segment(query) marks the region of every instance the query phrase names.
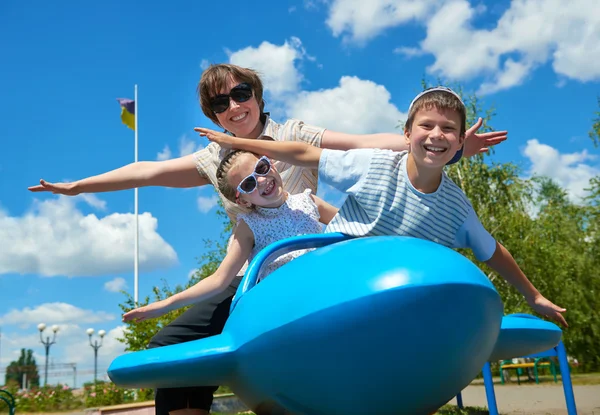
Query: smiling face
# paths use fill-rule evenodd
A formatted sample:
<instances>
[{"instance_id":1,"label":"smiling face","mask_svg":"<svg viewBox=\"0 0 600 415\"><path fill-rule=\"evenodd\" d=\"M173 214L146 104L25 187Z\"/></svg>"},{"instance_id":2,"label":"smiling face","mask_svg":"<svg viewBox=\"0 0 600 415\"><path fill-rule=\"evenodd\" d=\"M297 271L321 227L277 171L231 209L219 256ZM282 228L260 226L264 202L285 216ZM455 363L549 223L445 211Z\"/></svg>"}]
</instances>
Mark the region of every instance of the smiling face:
<instances>
[{"instance_id":1,"label":"smiling face","mask_svg":"<svg viewBox=\"0 0 600 415\"><path fill-rule=\"evenodd\" d=\"M215 114L219 124L226 130L239 137L250 138L257 138L262 131L263 126L260 120L261 110L254 94L251 98L244 102L237 102L233 99L229 98L229 107L223 112ZM233 88L242 83L230 76L227 81L225 87L218 92L220 94L229 94Z\"/></svg>"},{"instance_id":2,"label":"smiling face","mask_svg":"<svg viewBox=\"0 0 600 415\"><path fill-rule=\"evenodd\" d=\"M457 111L450 109L439 109L432 105L417 111L415 115L410 129L405 130L405 136L413 158L418 166L433 168L443 168L453 157L462 146L465 135L461 135L461 116Z\"/></svg>"},{"instance_id":3,"label":"smiling face","mask_svg":"<svg viewBox=\"0 0 600 415\"><path fill-rule=\"evenodd\" d=\"M249 193L240 193L238 199L237 203L243 206L250 207L253 205L270 208L281 206L285 200L285 194L281 177L272 164L270 171L264 176L254 176L257 180L257 186L255 190ZM259 159L254 155L249 153L239 154L234 164L229 170L227 174L227 180L232 189L236 189L244 179L253 173Z\"/></svg>"}]
</instances>

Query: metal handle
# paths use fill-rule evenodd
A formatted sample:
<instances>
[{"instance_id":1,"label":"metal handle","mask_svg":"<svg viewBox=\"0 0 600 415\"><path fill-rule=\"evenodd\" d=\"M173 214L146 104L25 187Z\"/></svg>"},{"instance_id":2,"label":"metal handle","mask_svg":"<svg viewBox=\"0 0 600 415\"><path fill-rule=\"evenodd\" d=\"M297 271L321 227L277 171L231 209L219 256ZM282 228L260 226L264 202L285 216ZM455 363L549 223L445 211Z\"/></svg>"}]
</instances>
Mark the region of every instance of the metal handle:
<instances>
[{"instance_id":1,"label":"metal handle","mask_svg":"<svg viewBox=\"0 0 600 415\"><path fill-rule=\"evenodd\" d=\"M314 234L297 236L280 240L269 245L259 252L248 266L247 270L238 287L230 308L230 313L233 311L238 302L245 293L255 286L262 266L279 256L287 253L302 249L318 248L342 241L354 237L338 233L326 233L324 234Z\"/></svg>"}]
</instances>

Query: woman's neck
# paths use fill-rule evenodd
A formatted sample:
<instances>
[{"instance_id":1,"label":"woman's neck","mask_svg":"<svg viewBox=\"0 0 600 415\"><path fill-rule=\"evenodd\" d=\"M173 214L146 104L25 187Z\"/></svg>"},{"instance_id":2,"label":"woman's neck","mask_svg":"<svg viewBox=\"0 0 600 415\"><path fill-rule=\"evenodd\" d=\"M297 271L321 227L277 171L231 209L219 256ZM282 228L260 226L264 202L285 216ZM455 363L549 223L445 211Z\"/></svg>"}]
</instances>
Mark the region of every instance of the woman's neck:
<instances>
[{"instance_id":1,"label":"woman's neck","mask_svg":"<svg viewBox=\"0 0 600 415\"><path fill-rule=\"evenodd\" d=\"M250 134L250 136L245 138L252 138L254 139L259 138L264 128L264 123L260 122L259 122L254 129Z\"/></svg>"}]
</instances>

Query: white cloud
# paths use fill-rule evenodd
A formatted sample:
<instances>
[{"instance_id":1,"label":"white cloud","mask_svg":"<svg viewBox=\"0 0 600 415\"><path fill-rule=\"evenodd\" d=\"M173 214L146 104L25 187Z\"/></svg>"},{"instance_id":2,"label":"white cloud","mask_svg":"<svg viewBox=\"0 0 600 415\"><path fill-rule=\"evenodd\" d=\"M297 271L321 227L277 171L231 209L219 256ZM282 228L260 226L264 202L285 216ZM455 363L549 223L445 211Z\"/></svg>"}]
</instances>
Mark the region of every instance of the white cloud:
<instances>
[{"instance_id":1,"label":"white cloud","mask_svg":"<svg viewBox=\"0 0 600 415\"><path fill-rule=\"evenodd\" d=\"M32 325L35 326L40 323L46 323L48 327L46 330L49 330L50 326L54 324L75 323L94 323L114 320L116 316L102 311L96 312L89 310L79 308L70 304L58 302L52 303L44 303L34 308L26 307L20 310L14 309L0 317L0 322L4 325L18 325L23 328L27 328Z\"/></svg>"},{"instance_id":2,"label":"white cloud","mask_svg":"<svg viewBox=\"0 0 600 415\"><path fill-rule=\"evenodd\" d=\"M418 48L410 47L405 47L401 46L394 49L393 52L394 53L403 55L409 58L422 56L426 54L427 53Z\"/></svg>"},{"instance_id":3,"label":"white cloud","mask_svg":"<svg viewBox=\"0 0 600 415\"><path fill-rule=\"evenodd\" d=\"M522 153L528 158L531 163L531 167L529 173L533 175L546 176L552 179L567 191L570 198L573 202L579 202L586 194L585 188L589 187L590 178L600 174L600 164L593 165L589 163L598 160L596 156L588 154L586 150L568 154L562 154L556 149L548 145L540 143L537 139L527 140L527 144Z\"/></svg>"},{"instance_id":4,"label":"white cloud","mask_svg":"<svg viewBox=\"0 0 600 415\"><path fill-rule=\"evenodd\" d=\"M200 62L200 67L203 71L207 69L210 65L210 62L206 59L202 59L201 64Z\"/></svg>"},{"instance_id":5,"label":"white cloud","mask_svg":"<svg viewBox=\"0 0 600 415\"><path fill-rule=\"evenodd\" d=\"M39 274L45 276L83 276L102 275L128 272L132 270L132 254L134 247L134 215L130 213L115 213L102 217L91 214L85 215L76 208L77 199L61 196L43 201L35 200L32 209L21 217L10 216L7 212L0 211L0 273ZM177 256L174 250L157 232L158 222L148 211L139 215L139 231L140 269L147 271L170 266L177 262Z\"/></svg>"},{"instance_id":6,"label":"white cloud","mask_svg":"<svg viewBox=\"0 0 600 415\"><path fill-rule=\"evenodd\" d=\"M399 111L391 101L391 95L385 87L368 80L363 80L356 77L346 76L341 78L338 85L332 88L313 91L302 90L300 86L302 75L298 66L304 60L315 60L304 50L300 39L292 38L290 41L278 46L264 41L258 48L247 48L234 52L230 52L230 61L235 64L258 69L266 80L265 84L277 104L271 112L274 117L298 118L307 123L326 127L331 130L356 134L386 131L393 131L397 126L400 119L405 119L406 115ZM216 203L216 197L199 197L198 202L199 209L203 212L210 210Z\"/></svg>"},{"instance_id":7,"label":"white cloud","mask_svg":"<svg viewBox=\"0 0 600 415\"><path fill-rule=\"evenodd\" d=\"M287 94L297 92L303 77L296 67L296 63L307 57L313 60L314 58L308 56L299 38L293 37L283 43L281 46L276 45L267 41L263 41L258 47L249 47L233 52L229 52L229 57L230 63L244 67L252 68L259 73L266 89L271 94L274 99L279 99Z\"/></svg>"},{"instance_id":8,"label":"white cloud","mask_svg":"<svg viewBox=\"0 0 600 415\"><path fill-rule=\"evenodd\" d=\"M165 146L161 152L157 153L157 160L160 161L168 160L168 159L172 158L172 153L169 146L167 145L165 145Z\"/></svg>"},{"instance_id":9,"label":"white cloud","mask_svg":"<svg viewBox=\"0 0 600 415\"><path fill-rule=\"evenodd\" d=\"M519 85L523 82L529 73L532 67L531 63L516 62L511 59L507 59L504 64L504 69L498 74L493 82L484 82L479 89L479 93L484 95L492 93Z\"/></svg>"},{"instance_id":10,"label":"white cloud","mask_svg":"<svg viewBox=\"0 0 600 415\"><path fill-rule=\"evenodd\" d=\"M106 201L103 200L97 197L96 195L87 193L84 193L79 195L75 196L75 198L79 198L86 202L90 206L102 211L105 211L107 207L106 205Z\"/></svg>"},{"instance_id":11,"label":"white cloud","mask_svg":"<svg viewBox=\"0 0 600 415\"><path fill-rule=\"evenodd\" d=\"M202 144L198 142L184 134L179 138L178 145L178 157L186 156L195 152L203 148ZM169 145L165 145L165 146L161 152L157 153L157 160L160 161L171 159L173 155Z\"/></svg>"},{"instance_id":12,"label":"white cloud","mask_svg":"<svg viewBox=\"0 0 600 415\"><path fill-rule=\"evenodd\" d=\"M125 279L121 277L117 277L105 283L104 286L105 290L109 291L110 292L119 292L127 288L127 285Z\"/></svg>"},{"instance_id":13,"label":"white cloud","mask_svg":"<svg viewBox=\"0 0 600 415\"><path fill-rule=\"evenodd\" d=\"M423 53L434 55L435 61L427 70L432 74L454 80L466 80L481 76L484 81L479 93L491 93L522 84L534 69L549 62L559 76L584 82L600 79L600 65L594 64L600 60L600 11L596 0L573 0L567 3L561 0L513 0L492 29L478 29L472 26L487 12L484 6L475 6L467 0L378 0L366 3L359 0L335 0L331 3L327 23L335 36L343 35L345 40L362 43L382 33L389 28L415 21L426 27L426 36L417 48L401 44L395 51L411 57Z\"/></svg>"},{"instance_id":14,"label":"white cloud","mask_svg":"<svg viewBox=\"0 0 600 415\"><path fill-rule=\"evenodd\" d=\"M203 148L202 144L196 141L192 138L189 138L186 134L179 138L179 156L182 157L193 153Z\"/></svg>"},{"instance_id":15,"label":"white cloud","mask_svg":"<svg viewBox=\"0 0 600 415\"><path fill-rule=\"evenodd\" d=\"M425 18L439 1L435 0L371 0L367 1L359 0L334 0L331 5L326 23L336 37L343 36L345 41L351 41L362 43L375 37L386 29L408 22Z\"/></svg>"},{"instance_id":16,"label":"white cloud","mask_svg":"<svg viewBox=\"0 0 600 415\"><path fill-rule=\"evenodd\" d=\"M345 76L341 78L338 87L309 92L303 91L294 99L289 101L287 111L289 116L300 119L307 123L326 127L331 130L349 133L370 133L394 130L400 119L405 119L406 115L401 112L390 101L392 96L385 87L368 80L362 80L356 77Z\"/></svg>"},{"instance_id":17,"label":"white cloud","mask_svg":"<svg viewBox=\"0 0 600 415\"><path fill-rule=\"evenodd\" d=\"M218 202L218 197L216 196L205 197L200 195L197 199L197 204L198 208L202 213L206 213L213 209L213 208L217 206Z\"/></svg>"}]
</instances>

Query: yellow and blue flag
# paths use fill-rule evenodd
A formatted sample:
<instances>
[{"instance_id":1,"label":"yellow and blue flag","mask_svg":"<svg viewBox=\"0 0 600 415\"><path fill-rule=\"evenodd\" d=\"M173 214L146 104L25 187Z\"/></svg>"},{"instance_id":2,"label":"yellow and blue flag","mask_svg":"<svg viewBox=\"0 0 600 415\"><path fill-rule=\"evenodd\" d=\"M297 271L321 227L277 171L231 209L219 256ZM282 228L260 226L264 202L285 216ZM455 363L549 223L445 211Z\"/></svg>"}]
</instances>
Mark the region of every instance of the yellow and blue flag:
<instances>
[{"instance_id":1,"label":"yellow and blue flag","mask_svg":"<svg viewBox=\"0 0 600 415\"><path fill-rule=\"evenodd\" d=\"M117 99L121 107L121 118L123 123L130 128L135 131L135 101L129 99L121 98Z\"/></svg>"}]
</instances>

